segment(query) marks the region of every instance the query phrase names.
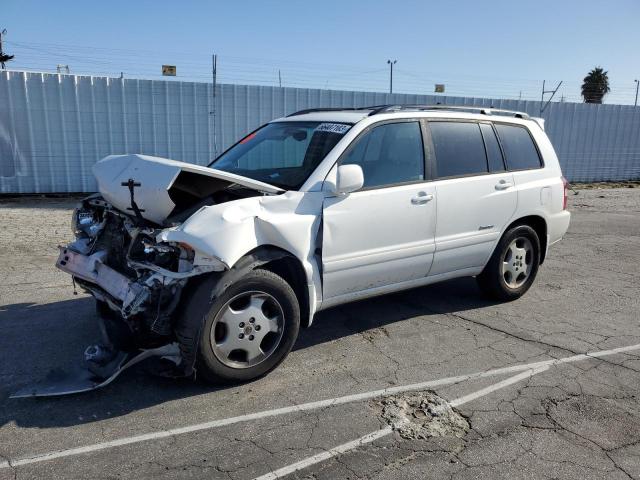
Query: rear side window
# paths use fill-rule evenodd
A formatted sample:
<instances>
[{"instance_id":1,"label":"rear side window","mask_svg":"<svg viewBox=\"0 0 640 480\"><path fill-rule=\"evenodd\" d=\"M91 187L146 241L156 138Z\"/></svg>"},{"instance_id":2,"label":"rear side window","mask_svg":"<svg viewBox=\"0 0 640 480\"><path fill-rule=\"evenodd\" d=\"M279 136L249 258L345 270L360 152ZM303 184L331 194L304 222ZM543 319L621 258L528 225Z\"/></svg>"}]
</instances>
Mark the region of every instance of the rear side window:
<instances>
[{"instance_id":1,"label":"rear side window","mask_svg":"<svg viewBox=\"0 0 640 480\"><path fill-rule=\"evenodd\" d=\"M505 153L507 166L509 170L519 170L540 168L541 162L538 152L527 129L523 127L503 124L495 124L496 129Z\"/></svg>"},{"instance_id":2,"label":"rear side window","mask_svg":"<svg viewBox=\"0 0 640 480\"><path fill-rule=\"evenodd\" d=\"M441 122L430 122L429 126L435 151L437 174L438 178L487 173L488 170L484 144L479 125L475 123L463 122Z\"/></svg>"},{"instance_id":3,"label":"rear side window","mask_svg":"<svg viewBox=\"0 0 640 480\"><path fill-rule=\"evenodd\" d=\"M365 188L379 187L402 183L424 180L424 153L420 126L418 122L401 122L385 124L374 128L360 137L341 162L343 164L356 164L361 166L363 171Z\"/></svg>"},{"instance_id":4,"label":"rear side window","mask_svg":"<svg viewBox=\"0 0 640 480\"><path fill-rule=\"evenodd\" d=\"M502 153L494 131L491 125L487 124L480 124L481 131L484 139L489 168L489 172L497 172L504 171L505 169Z\"/></svg>"}]
</instances>

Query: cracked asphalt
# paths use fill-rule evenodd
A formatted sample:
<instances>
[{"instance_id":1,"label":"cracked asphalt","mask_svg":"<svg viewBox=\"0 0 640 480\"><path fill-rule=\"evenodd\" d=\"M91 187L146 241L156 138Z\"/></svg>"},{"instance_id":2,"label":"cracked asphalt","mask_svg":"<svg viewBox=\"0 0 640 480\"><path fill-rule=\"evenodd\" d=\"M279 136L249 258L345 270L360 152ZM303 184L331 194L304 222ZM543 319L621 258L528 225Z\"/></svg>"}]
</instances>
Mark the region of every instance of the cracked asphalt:
<instances>
[{"instance_id":1,"label":"cracked asphalt","mask_svg":"<svg viewBox=\"0 0 640 480\"><path fill-rule=\"evenodd\" d=\"M81 360L84 347L98 337L91 298L81 293L74 297L69 277L53 268L57 244L70 240L70 199L0 199L0 464L43 453L79 447L318 400L640 343L640 188L584 190L569 199L573 222L564 240L551 249L532 289L520 300L504 304L489 303L481 297L473 279L461 279L339 307L320 313L311 329L303 331L291 355L276 371L259 381L235 387L215 388L191 381L171 381L146 375L144 364L131 370L103 390L61 398L9 399L11 393L46 376L51 369L72 367ZM291 474L288 478L305 479L544 478L563 479L640 478L640 350L563 364L459 406L470 427L463 437L453 435L407 440L396 432L364 446ZM363 400L314 410L264 418L38 462L0 468L0 479L59 478L177 478L250 479L286 466L387 426L370 400ZM501 376L474 379L434 389L437 395L451 401L507 378Z\"/></svg>"}]
</instances>

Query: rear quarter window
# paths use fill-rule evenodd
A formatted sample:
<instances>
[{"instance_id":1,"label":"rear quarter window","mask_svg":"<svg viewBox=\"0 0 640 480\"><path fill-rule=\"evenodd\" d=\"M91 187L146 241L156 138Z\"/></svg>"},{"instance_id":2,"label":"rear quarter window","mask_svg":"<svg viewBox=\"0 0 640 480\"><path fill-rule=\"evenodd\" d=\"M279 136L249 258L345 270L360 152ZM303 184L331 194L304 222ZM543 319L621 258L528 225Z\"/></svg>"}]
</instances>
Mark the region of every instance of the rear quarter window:
<instances>
[{"instance_id":1,"label":"rear quarter window","mask_svg":"<svg viewBox=\"0 0 640 480\"><path fill-rule=\"evenodd\" d=\"M504 151L508 170L519 170L540 168L542 164L538 151L529 132L525 127L512 125L498 124L494 124Z\"/></svg>"}]
</instances>

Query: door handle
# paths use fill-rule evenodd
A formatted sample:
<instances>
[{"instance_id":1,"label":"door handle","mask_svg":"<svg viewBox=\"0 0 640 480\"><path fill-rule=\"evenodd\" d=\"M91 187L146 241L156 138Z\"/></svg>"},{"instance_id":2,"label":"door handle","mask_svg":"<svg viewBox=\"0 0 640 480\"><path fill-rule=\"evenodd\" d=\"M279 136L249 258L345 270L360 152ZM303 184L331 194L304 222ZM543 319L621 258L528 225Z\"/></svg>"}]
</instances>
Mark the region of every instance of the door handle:
<instances>
[{"instance_id":1,"label":"door handle","mask_svg":"<svg viewBox=\"0 0 640 480\"><path fill-rule=\"evenodd\" d=\"M501 180L500 180L498 184L495 185L495 189L498 190L505 190L514 186L514 183L512 182L507 182L507 181L503 179Z\"/></svg>"},{"instance_id":2,"label":"door handle","mask_svg":"<svg viewBox=\"0 0 640 480\"><path fill-rule=\"evenodd\" d=\"M423 192L419 192L416 196L411 199L411 203L415 205L420 205L425 204L432 200L433 200L434 196L433 194L426 194L428 193L421 191Z\"/></svg>"}]
</instances>

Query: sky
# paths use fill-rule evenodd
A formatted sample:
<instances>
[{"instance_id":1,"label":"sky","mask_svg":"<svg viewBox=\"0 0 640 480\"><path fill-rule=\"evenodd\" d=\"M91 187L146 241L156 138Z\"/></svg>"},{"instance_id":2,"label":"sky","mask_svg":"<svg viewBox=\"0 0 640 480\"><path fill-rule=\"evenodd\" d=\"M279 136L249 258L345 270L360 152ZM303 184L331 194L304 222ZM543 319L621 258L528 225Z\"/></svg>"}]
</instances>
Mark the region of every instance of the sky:
<instances>
[{"instance_id":1,"label":"sky","mask_svg":"<svg viewBox=\"0 0 640 480\"><path fill-rule=\"evenodd\" d=\"M279 72L282 86L375 91L389 91L389 60L395 60L393 92L433 94L435 83L444 83L447 95L539 100L544 79L549 90L563 82L554 100L579 101L582 78L597 65L609 72L611 91L604 103L634 104L636 88L635 78L640 79L640 0L561 0L511 1L497 0L413 0L223 1L166 1L162 0L56 1L3 0L0 9L0 29L5 28L4 51L17 56L7 68L56 72L57 64L68 65L71 73L161 79L161 64L177 65L177 80L211 82L211 54L218 54L218 83L279 85Z\"/></svg>"}]
</instances>

